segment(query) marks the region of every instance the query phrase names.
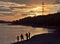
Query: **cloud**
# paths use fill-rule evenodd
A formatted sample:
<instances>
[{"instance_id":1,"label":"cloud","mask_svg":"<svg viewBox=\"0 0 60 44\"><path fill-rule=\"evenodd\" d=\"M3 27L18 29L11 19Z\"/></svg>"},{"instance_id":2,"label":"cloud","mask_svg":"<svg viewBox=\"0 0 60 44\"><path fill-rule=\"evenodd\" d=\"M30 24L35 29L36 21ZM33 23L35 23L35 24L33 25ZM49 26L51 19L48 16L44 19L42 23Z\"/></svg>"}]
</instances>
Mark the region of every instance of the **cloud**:
<instances>
[{"instance_id":1,"label":"cloud","mask_svg":"<svg viewBox=\"0 0 60 44\"><path fill-rule=\"evenodd\" d=\"M21 10L28 7L24 4L21 4L9 2L6 2L0 1L1 2L0 5L0 20L11 20L9 21L20 19L18 18L22 18L28 15L24 14L21 13L25 13L23 11L25 10Z\"/></svg>"},{"instance_id":2,"label":"cloud","mask_svg":"<svg viewBox=\"0 0 60 44\"><path fill-rule=\"evenodd\" d=\"M26 5L24 4L19 4L15 3L7 2L0 1L1 2L0 5L0 14L3 15L13 15L20 10L17 10L17 8L22 9L22 8L26 8Z\"/></svg>"},{"instance_id":3,"label":"cloud","mask_svg":"<svg viewBox=\"0 0 60 44\"><path fill-rule=\"evenodd\" d=\"M37 0L10 0L10 2L2 2L5 1L5 0L0 1L0 19L3 19L3 20L10 20L11 22L12 20L16 20L21 18L27 17L27 16L34 16L36 13L37 15L39 14L40 15L41 13L39 13L40 10L43 10L41 8L39 9L39 7L41 7L40 5L35 5L37 3L39 4L42 0L38 0L38 1ZM47 7L49 9L50 8L50 10L55 10L56 11L55 7L53 7L51 8L51 7L49 7L50 5ZM47 2L47 0L45 0L45 2L49 3L49 2ZM38 10L39 9L39 11L37 13L36 10ZM52 3L51 0L49 0ZM35 4L32 4L32 3L35 3ZM33 11L33 12L30 12L30 11ZM8 1L8 0L6 0L6 1ZM30 5L31 3L32 5ZM25 2L23 3L23 2ZM32 14L32 13L34 13ZM20 2L21 2L21 3ZM20 3L20 4L19 3ZM24 4L25 3L25 4Z\"/></svg>"},{"instance_id":4,"label":"cloud","mask_svg":"<svg viewBox=\"0 0 60 44\"><path fill-rule=\"evenodd\" d=\"M60 0L1 0L0 1L3 1L14 2L22 4L24 3L27 4L35 4L33 3L38 4L39 4L43 1L46 3L56 3L56 1L58 1L59 3Z\"/></svg>"}]
</instances>

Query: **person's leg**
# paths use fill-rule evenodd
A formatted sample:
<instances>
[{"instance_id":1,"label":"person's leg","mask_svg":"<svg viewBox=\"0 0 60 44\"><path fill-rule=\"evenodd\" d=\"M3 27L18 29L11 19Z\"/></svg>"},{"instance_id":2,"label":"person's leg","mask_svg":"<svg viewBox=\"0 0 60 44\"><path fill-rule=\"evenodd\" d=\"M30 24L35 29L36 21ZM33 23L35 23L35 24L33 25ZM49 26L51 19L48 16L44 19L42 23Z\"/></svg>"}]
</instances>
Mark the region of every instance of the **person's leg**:
<instances>
[{"instance_id":1,"label":"person's leg","mask_svg":"<svg viewBox=\"0 0 60 44\"><path fill-rule=\"evenodd\" d=\"M29 39L28 35L27 37L27 41Z\"/></svg>"},{"instance_id":2,"label":"person's leg","mask_svg":"<svg viewBox=\"0 0 60 44\"><path fill-rule=\"evenodd\" d=\"M17 41L19 42L19 38Z\"/></svg>"},{"instance_id":3,"label":"person's leg","mask_svg":"<svg viewBox=\"0 0 60 44\"><path fill-rule=\"evenodd\" d=\"M22 42L22 37L21 40Z\"/></svg>"},{"instance_id":4,"label":"person's leg","mask_svg":"<svg viewBox=\"0 0 60 44\"><path fill-rule=\"evenodd\" d=\"M30 36L29 34L29 38L30 40Z\"/></svg>"}]
</instances>

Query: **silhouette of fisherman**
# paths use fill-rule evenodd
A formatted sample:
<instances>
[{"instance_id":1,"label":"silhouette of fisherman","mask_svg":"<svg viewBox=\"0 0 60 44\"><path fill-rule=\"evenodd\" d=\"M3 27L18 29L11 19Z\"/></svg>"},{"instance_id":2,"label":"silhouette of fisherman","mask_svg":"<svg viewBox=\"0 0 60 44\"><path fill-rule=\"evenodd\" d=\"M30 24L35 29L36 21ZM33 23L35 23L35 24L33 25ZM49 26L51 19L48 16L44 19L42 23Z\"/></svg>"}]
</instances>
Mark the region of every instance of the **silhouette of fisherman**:
<instances>
[{"instance_id":1,"label":"silhouette of fisherman","mask_svg":"<svg viewBox=\"0 0 60 44\"><path fill-rule=\"evenodd\" d=\"M26 40L30 39L30 32L29 32L25 34L26 36Z\"/></svg>"},{"instance_id":2,"label":"silhouette of fisherman","mask_svg":"<svg viewBox=\"0 0 60 44\"><path fill-rule=\"evenodd\" d=\"M22 33L20 36L21 37L21 41L25 40L24 39L24 37Z\"/></svg>"},{"instance_id":3,"label":"silhouette of fisherman","mask_svg":"<svg viewBox=\"0 0 60 44\"><path fill-rule=\"evenodd\" d=\"M17 36L17 42L19 42L19 36Z\"/></svg>"}]
</instances>

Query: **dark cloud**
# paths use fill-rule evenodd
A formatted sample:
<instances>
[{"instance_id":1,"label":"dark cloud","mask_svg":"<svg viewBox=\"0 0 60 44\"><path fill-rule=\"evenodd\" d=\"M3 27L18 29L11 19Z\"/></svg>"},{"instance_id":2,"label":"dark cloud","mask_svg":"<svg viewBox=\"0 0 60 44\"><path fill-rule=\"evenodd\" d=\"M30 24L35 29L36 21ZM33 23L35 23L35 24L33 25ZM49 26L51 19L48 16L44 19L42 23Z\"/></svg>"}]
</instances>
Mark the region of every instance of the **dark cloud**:
<instances>
[{"instance_id":1,"label":"dark cloud","mask_svg":"<svg viewBox=\"0 0 60 44\"><path fill-rule=\"evenodd\" d=\"M24 6L17 7L19 6L15 7L9 7L12 8L18 8L22 9L25 8L29 8Z\"/></svg>"},{"instance_id":2,"label":"dark cloud","mask_svg":"<svg viewBox=\"0 0 60 44\"><path fill-rule=\"evenodd\" d=\"M0 11L5 11L10 12L12 10L6 9L0 9Z\"/></svg>"},{"instance_id":3,"label":"dark cloud","mask_svg":"<svg viewBox=\"0 0 60 44\"><path fill-rule=\"evenodd\" d=\"M43 1L46 3L56 3L57 1L57 4L60 0L0 0L1 1L5 1L14 2L22 4L22 3L29 4L34 4L32 3L38 4L42 2Z\"/></svg>"}]
</instances>

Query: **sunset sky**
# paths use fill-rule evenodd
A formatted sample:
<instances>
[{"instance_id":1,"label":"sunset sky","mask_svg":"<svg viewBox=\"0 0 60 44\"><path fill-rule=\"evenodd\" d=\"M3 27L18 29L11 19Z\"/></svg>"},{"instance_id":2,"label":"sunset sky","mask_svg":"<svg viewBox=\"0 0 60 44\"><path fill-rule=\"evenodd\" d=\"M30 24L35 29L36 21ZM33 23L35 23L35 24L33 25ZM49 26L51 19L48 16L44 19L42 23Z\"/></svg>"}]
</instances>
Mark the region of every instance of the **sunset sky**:
<instances>
[{"instance_id":1,"label":"sunset sky","mask_svg":"<svg viewBox=\"0 0 60 44\"><path fill-rule=\"evenodd\" d=\"M43 12L42 7L42 2L44 2L44 15L50 14L58 12L60 12L60 3L59 5L60 1L59 3L60 0L0 0L0 20L4 20L9 21L17 20L25 17L31 16L31 17L35 16L42 15L42 10ZM58 2L57 3L57 1L58 1Z\"/></svg>"}]
</instances>

